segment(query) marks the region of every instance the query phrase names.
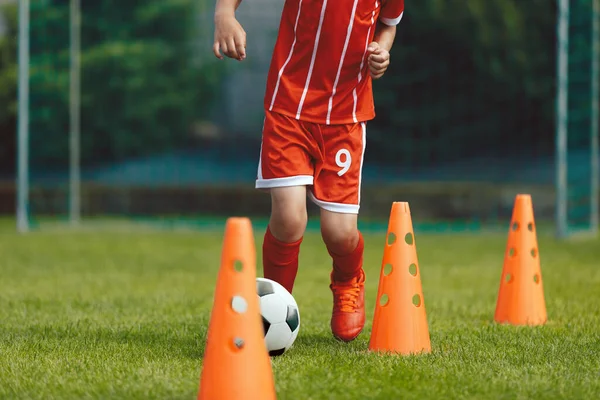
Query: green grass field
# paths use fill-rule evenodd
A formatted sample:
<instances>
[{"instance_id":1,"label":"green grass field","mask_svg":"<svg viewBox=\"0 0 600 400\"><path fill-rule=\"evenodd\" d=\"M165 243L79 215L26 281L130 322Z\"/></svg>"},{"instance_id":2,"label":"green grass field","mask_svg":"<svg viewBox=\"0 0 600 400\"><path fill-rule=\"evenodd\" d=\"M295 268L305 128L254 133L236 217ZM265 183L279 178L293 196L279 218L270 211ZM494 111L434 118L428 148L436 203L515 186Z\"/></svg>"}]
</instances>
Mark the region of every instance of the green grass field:
<instances>
[{"instance_id":1,"label":"green grass field","mask_svg":"<svg viewBox=\"0 0 600 400\"><path fill-rule=\"evenodd\" d=\"M308 234L302 246L300 270L294 294L300 306L302 323L298 340L286 355L272 360L278 399L440 399L444 398L503 399L591 399L600 397L600 241L557 242L551 238L540 237L540 253L549 321L545 326L532 328L495 325L493 318L506 240L506 234L434 235L415 233L433 353L419 356L379 356L366 351L370 333L385 233L366 234L365 267L367 274L367 327L355 342L346 345L333 339L329 330L331 295L328 288L330 261L318 234ZM12 233L13 227L4 226L0 231L0 399L193 399L197 394L205 339L220 257L222 232L116 230L35 232L24 237ZM259 249L263 233L257 230L257 245Z\"/></svg>"}]
</instances>

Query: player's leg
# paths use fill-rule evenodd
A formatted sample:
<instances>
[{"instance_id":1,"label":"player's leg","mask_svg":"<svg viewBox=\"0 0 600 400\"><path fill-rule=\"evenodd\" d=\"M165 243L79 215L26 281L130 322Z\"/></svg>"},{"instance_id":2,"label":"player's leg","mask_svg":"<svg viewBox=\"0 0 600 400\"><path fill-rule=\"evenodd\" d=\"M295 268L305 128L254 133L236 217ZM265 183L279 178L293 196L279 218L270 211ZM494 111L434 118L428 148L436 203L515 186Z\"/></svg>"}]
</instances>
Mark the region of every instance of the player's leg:
<instances>
[{"instance_id":1,"label":"player's leg","mask_svg":"<svg viewBox=\"0 0 600 400\"><path fill-rule=\"evenodd\" d=\"M356 338L363 328L365 323L364 287L365 275L362 267L363 259L364 242L357 225L360 202L360 186L363 158L366 141L366 124L356 124L355 125L323 127L324 159L317 166L314 185L310 194L312 199L321 209L321 228L322 236L332 260L333 267L330 286L333 296L333 308L331 322L332 333L337 338L344 341L350 341Z\"/></svg>"},{"instance_id":2,"label":"player's leg","mask_svg":"<svg viewBox=\"0 0 600 400\"><path fill-rule=\"evenodd\" d=\"M298 270L300 248L307 222L306 199L306 186L294 186L274 188L270 189L271 195L271 213L268 227L264 235L263 248L263 271L264 277L276 281L286 288L291 294Z\"/></svg>"},{"instance_id":3,"label":"player's leg","mask_svg":"<svg viewBox=\"0 0 600 400\"><path fill-rule=\"evenodd\" d=\"M364 246L362 235L358 229L357 223L358 215L354 214L334 212L325 209L321 209L321 233L327 249L333 261L332 279L336 281L347 281L360 274L362 266L362 258Z\"/></svg>"},{"instance_id":4,"label":"player's leg","mask_svg":"<svg viewBox=\"0 0 600 400\"><path fill-rule=\"evenodd\" d=\"M351 341L359 335L365 324L364 288L365 274L362 267L364 246L363 238L357 227L357 214L337 213L321 209L321 228L323 239L333 262L333 270L330 277L331 281L330 287L333 297L333 308L331 322L332 333L337 338L344 341Z\"/></svg>"},{"instance_id":5,"label":"player's leg","mask_svg":"<svg viewBox=\"0 0 600 400\"><path fill-rule=\"evenodd\" d=\"M278 282L291 293L298 270L298 256L307 221L306 200L306 185L313 185L314 166L310 155L310 141L302 124L294 119L277 113L267 112L264 127L256 188L269 190L271 197L271 213L269 223L263 240L263 271L264 277Z\"/></svg>"}]
</instances>

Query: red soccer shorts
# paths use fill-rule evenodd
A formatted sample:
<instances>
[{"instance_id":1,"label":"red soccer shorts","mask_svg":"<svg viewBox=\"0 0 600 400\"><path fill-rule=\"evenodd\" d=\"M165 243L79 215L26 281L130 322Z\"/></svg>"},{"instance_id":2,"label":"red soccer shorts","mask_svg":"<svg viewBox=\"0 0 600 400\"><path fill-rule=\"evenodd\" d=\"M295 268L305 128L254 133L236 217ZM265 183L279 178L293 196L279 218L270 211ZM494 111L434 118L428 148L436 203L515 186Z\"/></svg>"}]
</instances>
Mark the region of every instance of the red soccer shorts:
<instances>
[{"instance_id":1,"label":"red soccer shorts","mask_svg":"<svg viewBox=\"0 0 600 400\"><path fill-rule=\"evenodd\" d=\"M258 189L295 186L310 186L308 194L312 201L323 209L334 212L358 214L360 203L361 174L366 141L366 122L341 125L325 125L301 121L278 113L266 111L256 185Z\"/></svg>"}]
</instances>

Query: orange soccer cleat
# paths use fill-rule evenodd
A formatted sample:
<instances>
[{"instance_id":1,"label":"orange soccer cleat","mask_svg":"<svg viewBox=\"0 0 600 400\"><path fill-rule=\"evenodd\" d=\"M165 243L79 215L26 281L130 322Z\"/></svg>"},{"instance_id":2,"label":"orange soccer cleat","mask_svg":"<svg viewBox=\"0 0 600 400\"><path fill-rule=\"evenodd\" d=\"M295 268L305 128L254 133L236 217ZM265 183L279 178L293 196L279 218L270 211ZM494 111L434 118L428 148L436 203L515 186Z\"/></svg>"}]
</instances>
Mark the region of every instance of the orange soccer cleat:
<instances>
[{"instance_id":1,"label":"orange soccer cleat","mask_svg":"<svg viewBox=\"0 0 600 400\"><path fill-rule=\"evenodd\" d=\"M330 288L333 295L333 309L331 321L331 327L333 335L338 339L347 342L354 340L360 334L364 327L365 323L365 307L364 296L365 290L364 286L365 278L365 273L361 267L359 274L355 277L348 281L334 281L332 274Z\"/></svg>"}]
</instances>

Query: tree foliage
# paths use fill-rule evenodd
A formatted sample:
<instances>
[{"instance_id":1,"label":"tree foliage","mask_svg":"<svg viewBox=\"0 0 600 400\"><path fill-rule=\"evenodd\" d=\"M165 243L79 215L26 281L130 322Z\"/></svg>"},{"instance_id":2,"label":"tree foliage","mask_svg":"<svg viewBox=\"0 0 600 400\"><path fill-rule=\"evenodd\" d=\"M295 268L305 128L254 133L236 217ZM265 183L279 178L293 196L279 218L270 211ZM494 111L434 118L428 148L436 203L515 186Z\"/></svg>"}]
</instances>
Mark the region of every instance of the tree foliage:
<instances>
[{"instance_id":1,"label":"tree foliage","mask_svg":"<svg viewBox=\"0 0 600 400\"><path fill-rule=\"evenodd\" d=\"M370 152L380 160L409 160L413 165L476 156L484 147L488 155L505 153L521 146L543 152L551 148L553 136L552 132L555 68L555 11L552 2L541 0L425 0L408 4L404 19L398 27L398 36L392 52L392 63L386 77L380 82L375 82L377 118L372 125L380 129L372 130Z\"/></svg>"},{"instance_id":2,"label":"tree foliage","mask_svg":"<svg viewBox=\"0 0 600 400\"><path fill-rule=\"evenodd\" d=\"M188 0L167 0L123 3L117 0L82 2L81 49L81 141L82 161L87 164L164 151L186 142L192 122L206 113L218 81L214 67L198 65L194 46L198 40L195 2ZM59 167L68 161L69 104L69 1L57 0L50 2L37 2L32 8L31 81L32 163Z\"/></svg>"},{"instance_id":3,"label":"tree foliage","mask_svg":"<svg viewBox=\"0 0 600 400\"><path fill-rule=\"evenodd\" d=\"M555 3L543 0L422 0L409 3L393 50L390 70L383 80L375 83L377 118L374 122L369 154L381 160L410 159L415 162L470 156L486 145L505 152L513 137L520 137L521 143L547 151L552 141L553 90L555 63ZM222 76L215 63L199 63L212 55L196 55L198 40L208 40L206 26L198 26L198 8L207 6L192 0L160 0L133 2L99 0L83 2L82 41L82 159L87 163L147 154L168 149L185 142L194 121L207 115ZM68 158L69 100L69 0L33 0L31 35L31 115L32 161L39 164L57 166L66 164ZM4 11L9 23L9 33L0 39L0 139L0 169L13 167L16 102L16 13L13 5Z\"/></svg>"},{"instance_id":4,"label":"tree foliage","mask_svg":"<svg viewBox=\"0 0 600 400\"><path fill-rule=\"evenodd\" d=\"M7 29L3 36L0 37L0 172L14 169L15 161L16 118L17 112L17 66L16 62L17 50L16 46L17 26L16 22L17 18L17 9L14 4L9 7L5 7L3 11Z\"/></svg>"}]
</instances>

